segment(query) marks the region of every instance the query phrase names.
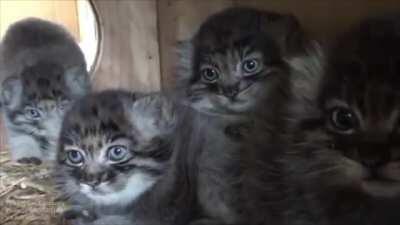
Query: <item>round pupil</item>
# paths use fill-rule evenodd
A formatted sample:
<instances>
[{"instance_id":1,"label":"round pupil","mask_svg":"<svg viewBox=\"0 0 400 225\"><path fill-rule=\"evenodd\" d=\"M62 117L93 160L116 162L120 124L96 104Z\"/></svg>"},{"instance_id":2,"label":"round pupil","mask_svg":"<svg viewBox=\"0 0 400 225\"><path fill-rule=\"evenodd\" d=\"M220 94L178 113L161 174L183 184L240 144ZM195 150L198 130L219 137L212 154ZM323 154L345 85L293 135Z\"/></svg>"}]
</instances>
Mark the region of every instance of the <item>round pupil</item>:
<instances>
[{"instance_id":1,"label":"round pupil","mask_svg":"<svg viewBox=\"0 0 400 225\"><path fill-rule=\"evenodd\" d=\"M115 148L114 150L114 154L117 156L121 154L122 153L122 149L120 148Z\"/></svg>"},{"instance_id":2,"label":"round pupil","mask_svg":"<svg viewBox=\"0 0 400 225\"><path fill-rule=\"evenodd\" d=\"M244 69L249 72L253 71L255 70L257 66L257 62L254 60L248 60L250 61L246 61L244 65Z\"/></svg>"},{"instance_id":3,"label":"round pupil","mask_svg":"<svg viewBox=\"0 0 400 225\"><path fill-rule=\"evenodd\" d=\"M33 109L31 109L27 112L29 112L30 116L34 117L38 117L39 116L37 111Z\"/></svg>"},{"instance_id":4,"label":"round pupil","mask_svg":"<svg viewBox=\"0 0 400 225\"><path fill-rule=\"evenodd\" d=\"M336 114L335 122L338 128L342 129L343 130L348 130L352 128L353 128L354 124L354 120L353 115L352 113L344 110L339 110Z\"/></svg>"},{"instance_id":5,"label":"round pupil","mask_svg":"<svg viewBox=\"0 0 400 225\"><path fill-rule=\"evenodd\" d=\"M119 160L125 157L126 153L125 149L122 147L115 147L113 148L112 148L109 154L110 154L109 157L112 160Z\"/></svg>"},{"instance_id":6,"label":"round pupil","mask_svg":"<svg viewBox=\"0 0 400 225\"><path fill-rule=\"evenodd\" d=\"M206 69L203 71L203 75L206 80L211 81L216 79L217 78L217 74L215 70L211 69Z\"/></svg>"},{"instance_id":7,"label":"round pupil","mask_svg":"<svg viewBox=\"0 0 400 225\"><path fill-rule=\"evenodd\" d=\"M75 163L79 163L81 160L81 156L79 152L77 151L70 151L69 153L69 157L71 161Z\"/></svg>"}]
</instances>

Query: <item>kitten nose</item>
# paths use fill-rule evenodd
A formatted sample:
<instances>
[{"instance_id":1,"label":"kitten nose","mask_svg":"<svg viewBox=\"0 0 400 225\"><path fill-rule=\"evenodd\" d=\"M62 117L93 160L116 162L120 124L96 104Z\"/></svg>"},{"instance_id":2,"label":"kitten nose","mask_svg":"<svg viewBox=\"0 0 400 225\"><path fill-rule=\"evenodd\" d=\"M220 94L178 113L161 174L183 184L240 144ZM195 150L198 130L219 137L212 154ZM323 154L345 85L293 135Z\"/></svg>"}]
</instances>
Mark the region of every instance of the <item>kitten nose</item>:
<instances>
[{"instance_id":1,"label":"kitten nose","mask_svg":"<svg viewBox=\"0 0 400 225\"><path fill-rule=\"evenodd\" d=\"M89 185L93 187L97 186L98 185L103 182L107 181L112 177L109 173L105 172L98 172L100 173L87 174L85 178L85 184Z\"/></svg>"},{"instance_id":2,"label":"kitten nose","mask_svg":"<svg viewBox=\"0 0 400 225\"><path fill-rule=\"evenodd\" d=\"M379 167L389 162L390 160L390 151L385 149L386 148L380 148L377 146L371 146L371 148L368 148L361 151L359 151L360 158L360 162L366 167L371 169Z\"/></svg>"},{"instance_id":3,"label":"kitten nose","mask_svg":"<svg viewBox=\"0 0 400 225\"><path fill-rule=\"evenodd\" d=\"M233 85L231 86L227 86L222 88L222 91L224 95L230 98L232 98L236 96L239 92L239 89L237 85Z\"/></svg>"}]
</instances>

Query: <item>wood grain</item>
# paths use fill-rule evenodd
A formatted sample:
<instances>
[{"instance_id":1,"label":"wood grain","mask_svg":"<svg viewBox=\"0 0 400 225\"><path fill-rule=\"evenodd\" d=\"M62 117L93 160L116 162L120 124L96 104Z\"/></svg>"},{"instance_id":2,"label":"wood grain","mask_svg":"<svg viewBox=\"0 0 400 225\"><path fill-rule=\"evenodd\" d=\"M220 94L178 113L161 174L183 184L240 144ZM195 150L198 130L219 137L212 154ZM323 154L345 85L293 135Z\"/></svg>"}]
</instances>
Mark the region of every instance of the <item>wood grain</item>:
<instances>
[{"instance_id":1,"label":"wood grain","mask_svg":"<svg viewBox=\"0 0 400 225\"><path fill-rule=\"evenodd\" d=\"M109 0L105 1L97 0L94 4L100 16L102 36L101 52L99 58L98 66L93 75L93 84L96 90L100 90L112 88L118 88L146 92L160 90L160 67L158 37L156 0L135 0L131 1L121 0Z\"/></svg>"}]
</instances>

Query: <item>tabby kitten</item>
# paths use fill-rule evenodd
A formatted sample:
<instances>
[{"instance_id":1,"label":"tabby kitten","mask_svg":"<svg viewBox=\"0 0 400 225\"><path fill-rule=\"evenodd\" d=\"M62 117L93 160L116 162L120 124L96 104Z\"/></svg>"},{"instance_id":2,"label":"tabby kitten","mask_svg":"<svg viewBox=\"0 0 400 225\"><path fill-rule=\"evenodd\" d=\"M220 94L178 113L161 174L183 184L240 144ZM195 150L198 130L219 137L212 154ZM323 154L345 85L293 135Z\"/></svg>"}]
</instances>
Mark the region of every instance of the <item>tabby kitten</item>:
<instances>
[{"instance_id":1,"label":"tabby kitten","mask_svg":"<svg viewBox=\"0 0 400 225\"><path fill-rule=\"evenodd\" d=\"M108 220L115 224L147 224L151 225L164 224L185 224L191 215L190 211L193 199L186 198L189 192L183 167L185 167L185 147L182 153L175 152L174 135L180 132L176 129L178 122L178 109L173 102L159 95L151 95L139 98L137 94L121 91L105 91L90 95L77 102L67 114L62 128L56 164L54 169L56 186L72 205L72 209L64 214L75 224L109 224ZM180 126L179 130L185 130L184 126Z\"/></svg>"},{"instance_id":2,"label":"tabby kitten","mask_svg":"<svg viewBox=\"0 0 400 225\"><path fill-rule=\"evenodd\" d=\"M194 224L211 224L218 223L231 224L239 222L242 200L238 193L241 185L239 177L241 172L239 164L239 150L242 139L247 130L251 128L251 122L248 114L256 107L258 102L264 98L270 107L269 114L279 110L277 106L289 82L289 73L284 57L292 57L300 55L305 43L304 34L296 19L292 16L246 8L230 8L214 15L205 21L192 39L184 44L185 48L181 55L180 72L182 76L179 84L185 91L184 101L204 115L199 115L204 124L199 128L204 133L192 138L204 140L198 145L202 147L198 162L198 196L204 218Z\"/></svg>"},{"instance_id":3,"label":"tabby kitten","mask_svg":"<svg viewBox=\"0 0 400 225\"><path fill-rule=\"evenodd\" d=\"M293 142L284 158L286 170L286 184L293 189L286 216L289 224L342 225L399 225L400 219L397 209L400 205L400 171L399 167L400 147L399 139L400 79L400 15L370 18L339 39L328 54L325 74L320 84L316 93L301 103L301 110L296 110L292 118L294 123Z\"/></svg>"},{"instance_id":4,"label":"tabby kitten","mask_svg":"<svg viewBox=\"0 0 400 225\"><path fill-rule=\"evenodd\" d=\"M56 144L64 113L74 100L86 94L90 88L90 83L83 54L70 34L60 26L43 20L31 18L15 23L9 28L1 44L0 59L0 73L3 79L1 90L1 99L3 115L7 131L12 158L20 163L33 163L40 164L42 160L54 160L56 151Z\"/></svg>"},{"instance_id":5,"label":"tabby kitten","mask_svg":"<svg viewBox=\"0 0 400 225\"><path fill-rule=\"evenodd\" d=\"M295 56L302 53L305 42L305 35L299 23L293 16L247 8L230 8L212 16L203 23L193 38L189 41L182 43L180 55L181 61L179 67L180 79L178 85L187 89L186 93L191 105L200 110L216 113L228 114L245 112L255 105L258 99L266 94L275 85L275 81L284 66L283 57Z\"/></svg>"}]
</instances>

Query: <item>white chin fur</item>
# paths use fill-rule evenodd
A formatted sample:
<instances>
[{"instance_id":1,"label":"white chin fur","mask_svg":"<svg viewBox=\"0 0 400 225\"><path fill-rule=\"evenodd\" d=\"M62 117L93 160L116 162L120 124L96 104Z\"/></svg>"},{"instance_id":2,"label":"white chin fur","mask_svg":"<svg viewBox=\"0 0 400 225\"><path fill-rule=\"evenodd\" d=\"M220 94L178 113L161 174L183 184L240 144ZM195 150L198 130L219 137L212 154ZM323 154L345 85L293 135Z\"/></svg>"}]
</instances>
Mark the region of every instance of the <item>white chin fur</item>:
<instances>
[{"instance_id":1,"label":"white chin fur","mask_svg":"<svg viewBox=\"0 0 400 225\"><path fill-rule=\"evenodd\" d=\"M97 204L102 205L126 205L131 203L134 201L142 194L151 187L155 183L155 179L152 178L140 173L138 173L131 176L128 180L125 186L122 190L118 191L113 191L109 188L107 184L102 184L98 187L103 193L98 193L94 192L90 186L85 184L81 184L81 192Z\"/></svg>"}]
</instances>

